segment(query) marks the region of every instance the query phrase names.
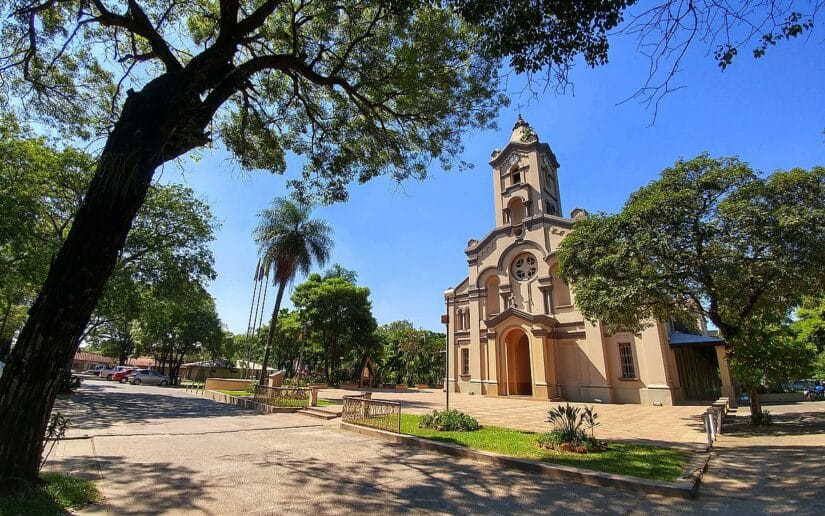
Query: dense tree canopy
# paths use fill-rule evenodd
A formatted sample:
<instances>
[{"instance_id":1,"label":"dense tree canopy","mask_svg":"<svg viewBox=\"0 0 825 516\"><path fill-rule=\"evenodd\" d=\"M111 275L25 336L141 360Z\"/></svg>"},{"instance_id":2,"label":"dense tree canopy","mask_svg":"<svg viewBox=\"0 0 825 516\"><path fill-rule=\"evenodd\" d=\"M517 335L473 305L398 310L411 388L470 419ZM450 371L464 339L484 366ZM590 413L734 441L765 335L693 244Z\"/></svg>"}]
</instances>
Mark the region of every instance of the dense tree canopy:
<instances>
[{"instance_id":1,"label":"dense tree canopy","mask_svg":"<svg viewBox=\"0 0 825 516\"><path fill-rule=\"evenodd\" d=\"M620 213L613 215L598 214L577 223L558 249L562 276L574 286L576 303L588 319L601 321L611 330L636 330L653 320L684 319L700 314L711 321L730 345L731 365L740 368L740 378L755 376L744 373L769 346L764 340L768 325L780 322L808 295L821 295L825 288L825 167L779 171L763 178L737 158L713 158L703 155L688 161L681 160L662 172L661 178L633 193Z\"/></svg>"},{"instance_id":2,"label":"dense tree canopy","mask_svg":"<svg viewBox=\"0 0 825 516\"><path fill-rule=\"evenodd\" d=\"M342 380L341 376L350 365L373 353L377 347L374 334L377 324L372 314L372 306L369 296L369 288L357 286L344 278L335 276L325 279L319 274L311 274L307 281L297 286L292 296L292 301L304 326L307 341L317 348L320 354L323 373L327 381L336 382Z\"/></svg>"}]
</instances>

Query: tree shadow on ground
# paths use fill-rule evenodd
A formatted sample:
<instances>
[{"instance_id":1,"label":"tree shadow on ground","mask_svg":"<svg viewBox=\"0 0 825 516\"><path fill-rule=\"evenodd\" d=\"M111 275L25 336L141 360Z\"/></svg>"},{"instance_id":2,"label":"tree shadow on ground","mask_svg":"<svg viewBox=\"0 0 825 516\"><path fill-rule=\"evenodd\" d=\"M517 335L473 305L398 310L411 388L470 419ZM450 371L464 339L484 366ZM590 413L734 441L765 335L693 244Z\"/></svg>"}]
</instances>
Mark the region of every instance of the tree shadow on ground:
<instances>
[{"instance_id":1,"label":"tree shadow on ground","mask_svg":"<svg viewBox=\"0 0 825 516\"><path fill-rule=\"evenodd\" d=\"M503 470L480 463L424 452L401 445L382 443L379 452L370 461L330 462L317 457L311 459L286 457L255 462L262 469L286 469L285 474L278 474L279 489L290 492L330 493L329 496L297 496L285 507L279 504L278 511L293 509L308 513L366 513L433 512L455 514L493 513L586 512L592 514L630 511L637 504L638 494L607 488L599 488L555 482L543 477L510 470Z\"/></svg>"},{"instance_id":2,"label":"tree shadow on ground","mask_svg":"<svg viewBox=\"0 0 825 516\"><path fill-rule=\"evenodd\" d=\"M726 497L743 500L742 513L767 512L781 512L803 514L825 514L825 499L822 495L822 458L825 454L825 446L765 445L747 445L742 442L730 447L720 448L714 452L716 456L711 462L712 475L708 476L701 492L708 497Z\"/></svg>"},{"instance_id":3,"label":"tree shadow on ground","mask_svg":"<svg viewBox=\"0 0 825 516\"><path fill-rule=\"evenodd\" d=\"M197 472L184 465L167 462L137 462L124 456L96 456L97 467L104 478L98 482L98 487L107 498L99 505L107 505L111 514L156 514L174 510L207 512L205 508L214 499L212 492L213 485L198 478ZM52 465L64 471L88 471L88 457L72 457L56 461Z\"/></svg>"},{"instance_id":4,"label":"tree shadow on ground","mask_svg":"<svg viewBox=\"0 0 825 516\"><path fill-rule=\"evenodd\" d=\"M773 424L760 426L750 424L748 410L740 408L731 422L723 427L724 433L730 435L741 437L760 436L792 436L811 435L811 439L817 443L825 441L822 436L825 432L825 411L818 411L772 414ZM770 407L762 407L770 411Z\"/></svg>"},{"instance_id":5,"label":"tree shadow on ground","mask_svg":"<svg viewBox=\"0 0 825 516\"><path fill-rule=\"evenodd\" d=\"M233 405L218 403L208 399L184 396L172 396L161 388L155 393L133 391L126 389L117 391L104 390L95 386L83 388L71 395L59 399L54 408L70 419L72 429L94 430L106 428L122 422L144 422L154 419L185 418L200 418L226 416L243 416L252 412Z\"/></svg>"}]
</instances>

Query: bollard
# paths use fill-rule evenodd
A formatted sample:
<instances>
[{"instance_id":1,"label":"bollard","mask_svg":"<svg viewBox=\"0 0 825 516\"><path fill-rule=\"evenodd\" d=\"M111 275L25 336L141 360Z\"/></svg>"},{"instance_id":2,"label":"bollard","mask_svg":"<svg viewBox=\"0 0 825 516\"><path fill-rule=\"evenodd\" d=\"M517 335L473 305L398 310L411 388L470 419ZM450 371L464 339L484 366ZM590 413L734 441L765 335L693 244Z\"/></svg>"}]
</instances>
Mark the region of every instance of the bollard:
<instances>
[{"instance_id":1,"label":"bollard","mask_svg":"<svg viewBox=\"0 0 825 516\"><path fill-rule=\"evenodd\" d=\"M708 413L705 413L704 421L706 429L708 444L708 449L712 448L714 439L712 423L712 419Z\"/></svg>"}]
</instances>

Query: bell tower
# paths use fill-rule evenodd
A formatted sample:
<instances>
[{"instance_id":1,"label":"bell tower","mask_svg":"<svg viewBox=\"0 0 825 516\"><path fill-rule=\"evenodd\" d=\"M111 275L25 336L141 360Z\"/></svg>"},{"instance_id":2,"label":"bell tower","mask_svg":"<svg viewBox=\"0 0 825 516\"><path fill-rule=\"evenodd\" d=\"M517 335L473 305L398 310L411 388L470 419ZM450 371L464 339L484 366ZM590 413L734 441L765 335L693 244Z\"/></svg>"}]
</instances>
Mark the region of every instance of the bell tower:
<instances>
[{"instance_id":1,"label":"bell tower","mask_svg":"<svg viewBox=\"0 0 825 516\"><path fill-rule=\"evenodd\" d=\"M554 154L547 143L541 143L536 133L519 114L510 139L503 150L493 150L490 163L493 170L496 226L512 225L520 227L525 219L543 214L561 217L562 212L557 173L559 165Z\"/></svg>"}]
</instances>

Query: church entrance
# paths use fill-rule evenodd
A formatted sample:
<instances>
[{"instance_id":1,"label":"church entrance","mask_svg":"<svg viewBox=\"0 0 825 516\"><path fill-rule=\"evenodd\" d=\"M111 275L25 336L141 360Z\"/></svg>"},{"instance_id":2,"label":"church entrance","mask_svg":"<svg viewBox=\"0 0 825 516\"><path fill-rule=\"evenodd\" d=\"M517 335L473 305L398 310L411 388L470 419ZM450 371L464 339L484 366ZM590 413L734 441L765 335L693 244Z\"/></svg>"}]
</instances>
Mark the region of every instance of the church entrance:
<instances>
[{"instance_id":1,"label":"church entrance","mask_svg":"<svg viewBox=\"0 0 825 516\"><path fill-rule=\"evenodd\" d=\"M508 394L513 395L532 395L532 382L530 356L530 349L527 335L522 330L513 330L506 338L507 364L508 390Z\"/></svg>"}]
</instances>

